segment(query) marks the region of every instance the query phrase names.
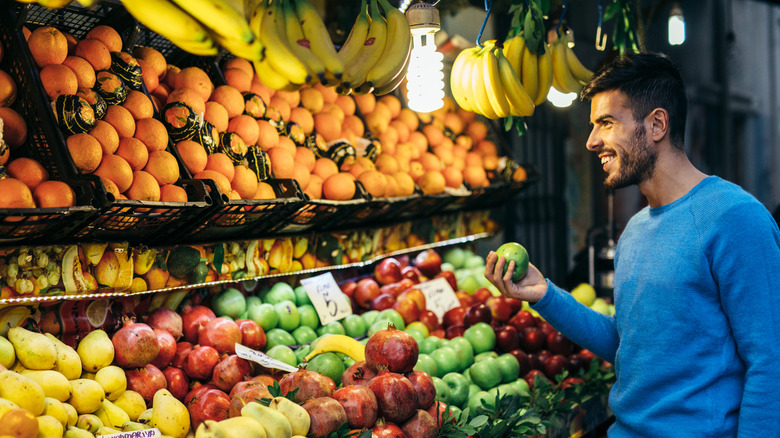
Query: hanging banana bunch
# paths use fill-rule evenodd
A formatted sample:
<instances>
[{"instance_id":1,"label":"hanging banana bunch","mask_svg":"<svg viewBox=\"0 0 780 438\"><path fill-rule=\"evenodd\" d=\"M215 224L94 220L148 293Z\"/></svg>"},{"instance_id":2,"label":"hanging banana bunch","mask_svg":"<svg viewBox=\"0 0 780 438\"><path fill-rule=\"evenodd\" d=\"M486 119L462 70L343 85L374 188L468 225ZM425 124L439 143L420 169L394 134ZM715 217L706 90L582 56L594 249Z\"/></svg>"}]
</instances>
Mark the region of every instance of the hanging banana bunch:
<instances>
[{"instance_id":1,"label":"hanging banana bunch","mask_svg":"<svg viewBox=\"0 0 780 438\"><path fill-rule=\"evenodd\" d=\"M538 52L534 53L524 39L522 34L518 34L504 41L503 55L507 58L520 79L523 86L528 94L533 100L535 105L539 105L544 102L551 87L553 82L553 57L549 47L545 47L544 52L540 53Z\"/></svg>"},{"instance_id":2,"label":"hanging banana bunch","mask_svg":"<svg viewBox=\"0 0 780 438\"><path fill-rule=\"evenodd\" d=\"M578 93L582 88L593 76L593 72L586 68L579 60L573 50L569 47L567 38L559 37L549 46L552 53L553 81L553 87L562 93Z\"/></svg>"}]
</instances>

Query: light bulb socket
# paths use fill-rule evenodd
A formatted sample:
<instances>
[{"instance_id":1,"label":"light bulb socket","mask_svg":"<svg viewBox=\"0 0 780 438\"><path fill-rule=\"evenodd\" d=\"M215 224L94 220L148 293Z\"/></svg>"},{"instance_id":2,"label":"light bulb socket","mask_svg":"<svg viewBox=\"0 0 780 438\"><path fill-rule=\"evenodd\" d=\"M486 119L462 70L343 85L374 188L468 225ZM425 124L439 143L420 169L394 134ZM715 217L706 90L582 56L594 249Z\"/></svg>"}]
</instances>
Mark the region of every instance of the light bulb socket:
<instances>
[{"instance_id":1,"label":"light bulb socket","mask_svg":"<svg viewBox=\"0 0 780 438\"><path fill-rule=\"evenodd\" d=\"M672 17L684 17L683 11L682 8L678 2L674 2L670 10L669 16Z\"/></svg>"},{"instance_id":2,"label":"light bulb socket","mask_svg":"<svg viewBox=\"0 0 780 438\"><path fill-rule=\"evenodd\" d=\"M421 34L430 33L434 33L440 29L441 27L439 11L431 4L424 2L413 3L406 11L405 14L411 30L413 34L417 33Z\"/></svg>"}]
</instances>

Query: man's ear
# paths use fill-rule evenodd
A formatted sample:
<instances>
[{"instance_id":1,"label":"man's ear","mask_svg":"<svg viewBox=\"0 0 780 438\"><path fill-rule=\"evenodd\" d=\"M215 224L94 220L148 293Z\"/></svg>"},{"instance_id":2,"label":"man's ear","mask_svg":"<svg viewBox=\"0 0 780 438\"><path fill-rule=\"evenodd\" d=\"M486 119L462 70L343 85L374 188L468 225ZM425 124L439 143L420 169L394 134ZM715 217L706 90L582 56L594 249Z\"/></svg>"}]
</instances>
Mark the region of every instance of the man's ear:
<instances>
[{"instance_id":1,"label":"man's ear","mask_svg":"<svg viewBox=\"0 0 780 438\"><path fill-rule=\"evenodd\" d=\"M649 135L652 140L657 142L663 139L667 135L669 127L669 115L668 111L662 108L656 108L647 116L646 121L650 124Z\"/></svg>"}]
</instances>

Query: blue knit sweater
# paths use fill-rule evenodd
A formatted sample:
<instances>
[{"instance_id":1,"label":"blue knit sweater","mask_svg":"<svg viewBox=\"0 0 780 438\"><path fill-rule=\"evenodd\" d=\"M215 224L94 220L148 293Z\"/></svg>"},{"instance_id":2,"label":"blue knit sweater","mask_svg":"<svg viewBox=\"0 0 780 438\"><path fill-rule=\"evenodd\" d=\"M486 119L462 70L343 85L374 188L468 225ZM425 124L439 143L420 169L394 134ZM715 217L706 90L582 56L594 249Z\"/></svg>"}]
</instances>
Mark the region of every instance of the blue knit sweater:
<instances>
[{"instance_id":1,"label":"blue knit sweater","mask_svg":"<svg viewBox=\"0 0 780 438\"><path fill-rule=\"evenodd\" d=\"M532 307L568 337L615 365L617 379L610 393L610 404L617 421L609 430L609 437L746 437L780 437L780 231L767 209L742 188L711 175L675 202L656 208L645 207L630 220L619 240L615 262L615 317L608 317L586 308L548 280L548 293Z\"/></svg>"}]
</instances>

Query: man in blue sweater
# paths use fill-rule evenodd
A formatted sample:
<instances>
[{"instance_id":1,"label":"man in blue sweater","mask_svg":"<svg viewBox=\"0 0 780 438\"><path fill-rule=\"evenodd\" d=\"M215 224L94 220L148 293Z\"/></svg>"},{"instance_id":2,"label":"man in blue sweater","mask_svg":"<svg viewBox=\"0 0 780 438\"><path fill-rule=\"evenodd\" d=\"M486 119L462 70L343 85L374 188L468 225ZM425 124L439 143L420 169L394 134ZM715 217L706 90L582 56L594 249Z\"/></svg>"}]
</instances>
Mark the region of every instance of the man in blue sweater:
<instances>
[{"instance_id":1,"label":"man in blue sweater","mask_svg":"<svg viewBox=\"0 0 780 438\"><path fill-rule=\"evenodd\" d=\"M529 301L543 317L566 336L615 365L617 379L610 393L610 405L617 419L608 432L613 437L780 437L780 230L767 209L743 189L716 176L707 176L695 168L685 154L683 143L686 115L686 90L678 69L664 56L650 54L630 54L600 69L581 94L591 101L590 120L593 126L586 147L597 154L606 173L605 187L613 189L636 184L650 204L630 219L617 244L614 285L615 313L614 318L589 309L547 279L532 264L525 278L515 284L510 280L514 262L509 262L507 274L502 276L505 259L491 252L487 259L486 276L504 295Z\"/></svg>"}]
</instances>

